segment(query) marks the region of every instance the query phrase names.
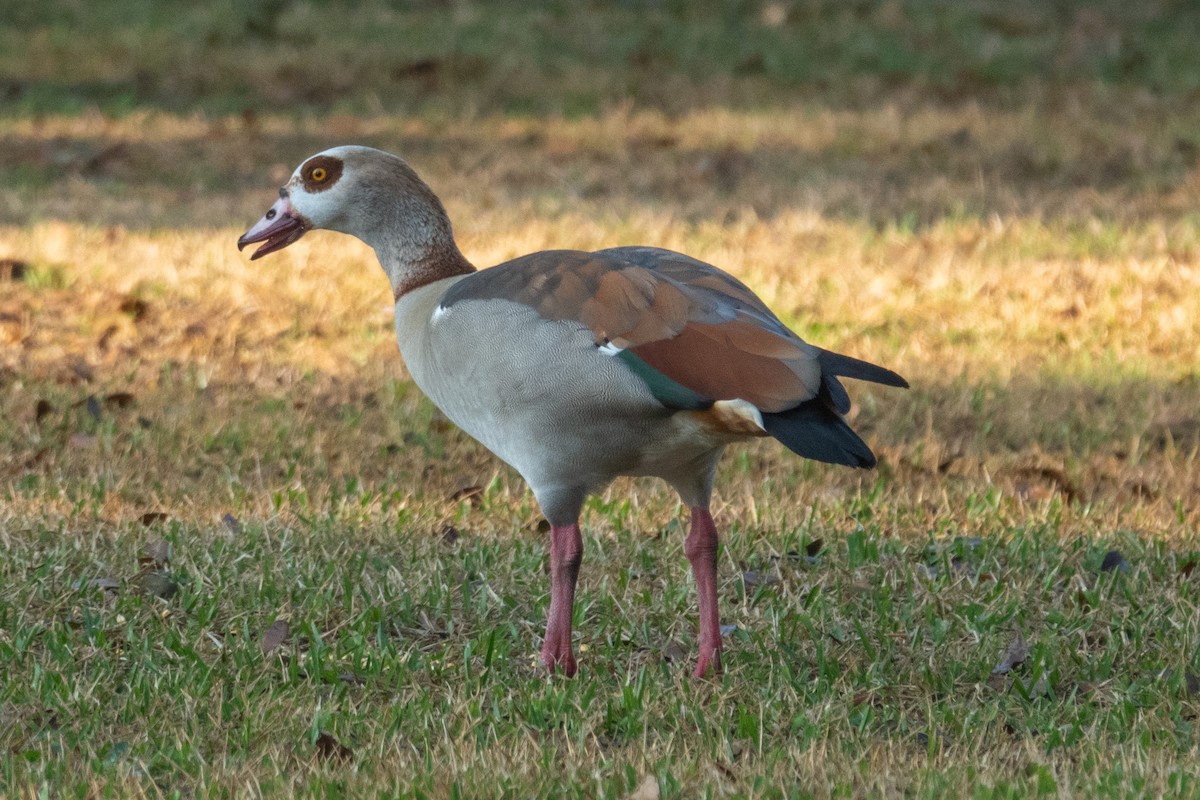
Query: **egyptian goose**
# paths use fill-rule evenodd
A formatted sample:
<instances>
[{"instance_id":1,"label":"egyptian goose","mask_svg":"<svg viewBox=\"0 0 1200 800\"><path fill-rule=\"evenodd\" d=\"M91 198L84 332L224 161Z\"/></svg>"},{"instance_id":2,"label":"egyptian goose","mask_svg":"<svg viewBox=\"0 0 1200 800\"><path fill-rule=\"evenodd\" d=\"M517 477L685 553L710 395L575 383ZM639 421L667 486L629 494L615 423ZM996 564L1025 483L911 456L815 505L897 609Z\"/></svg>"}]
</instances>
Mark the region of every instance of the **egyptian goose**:
<instances>
[{"instance_id":1,"label":"egyptian goose","mask_svg":"<svg viewBox=\"0 0 1200 800\"><path fill-rule=\"evenodd\" d=\"M541 660L551 672L576 673L572 642L573 599L583 552L579 518L584 499L620 475L658 476L671 484L692 513L685 545L699 596L699 655L694 675L721 668L716 575L718 535L709 507L715 467L727 444L753 436L771 436L802 457L863 468L875 466L873 453L842 417L851 404L839 376L905 388L905 380L890 370L809 345L787 328L745 285L716 267L679 253L651 247L620 247L591 252L564 250L536 252L479 272L458 250L443 203L401 158L367 147L343 145L310 157L294 172L265 216L238 240L239 249L260 242L254 260L288 246L312 229L323 228L356 236L373 248L393 287L398 345L413 380L450 419L525 477L550 525L551 596Z\"/></svg>"}]
</instances>

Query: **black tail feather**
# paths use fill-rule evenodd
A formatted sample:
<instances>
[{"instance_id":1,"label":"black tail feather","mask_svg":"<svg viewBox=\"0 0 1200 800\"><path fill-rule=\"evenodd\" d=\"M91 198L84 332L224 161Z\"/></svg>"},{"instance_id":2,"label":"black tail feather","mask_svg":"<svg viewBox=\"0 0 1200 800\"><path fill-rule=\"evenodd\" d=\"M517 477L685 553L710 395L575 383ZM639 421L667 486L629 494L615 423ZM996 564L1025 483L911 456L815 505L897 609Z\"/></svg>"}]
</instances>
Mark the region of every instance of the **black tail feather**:
<instances>
[{"instance_id":1,"label":"black tail feather","mask_svg":"<svg viewBox=\"0 0 1200 800\"><path fill-rule=\"evenodd\" d=\"M823 462L863 468L875 467L876 458L868 446L835 411L828 407L819 397L783 412L762 414L764 428L772 436L798 455Z\"/></svg>"},{"instance_id":2,"label":"black tail feather","mask_svg":"<svg viewBox=\"0 0 1200 800\"><path fill-rule=\"evenodd\" d=\"M818 357L818 362L823 372L833 375L868 381L895 387L908 388L908 382L898 374L885 368L858 359L824 350L820 350Z\"/></svg>"}]
</instances>

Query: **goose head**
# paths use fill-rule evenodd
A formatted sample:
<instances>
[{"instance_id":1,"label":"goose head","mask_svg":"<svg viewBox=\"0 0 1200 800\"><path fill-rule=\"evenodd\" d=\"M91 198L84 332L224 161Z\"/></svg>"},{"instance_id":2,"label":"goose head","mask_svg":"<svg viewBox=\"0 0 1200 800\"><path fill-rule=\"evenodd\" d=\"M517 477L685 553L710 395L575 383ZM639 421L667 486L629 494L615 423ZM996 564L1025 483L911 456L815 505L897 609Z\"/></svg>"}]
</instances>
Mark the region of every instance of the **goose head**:
<instances>
[{"instance_id":1,"label":"goose head","mask_svg":"<svg viewBox=\"0 0 1200 800\"><path fill-rule=\"evenodd\" d=\"M251 256L252 260L288 247L311 230L324 229L352 235L374 248L394 287L410 284L417 275L433 272L464 271L469 267L454 242L450 221L439 198L400 157L372 148L361 146L338 146L314 155L302 162L279 191L279 198L255 225L238 239L239 251L252 244L262 244Z\"/></svg>"}]
</instances>

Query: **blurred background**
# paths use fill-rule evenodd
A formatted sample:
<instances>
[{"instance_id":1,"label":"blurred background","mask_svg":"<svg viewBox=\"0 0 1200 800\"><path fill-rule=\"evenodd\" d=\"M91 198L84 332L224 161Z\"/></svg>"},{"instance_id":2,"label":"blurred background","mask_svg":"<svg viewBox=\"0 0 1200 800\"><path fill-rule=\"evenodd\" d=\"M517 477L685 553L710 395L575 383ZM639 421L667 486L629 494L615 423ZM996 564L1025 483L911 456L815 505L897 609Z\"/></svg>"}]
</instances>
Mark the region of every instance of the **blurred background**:
<instances>
[{"instance_id":1,"label":"blurred background","mask_svg":"<svg viewBox=\"0 0 1200 800\"><path fill-rule=\"evenodd\" d=\"M0 104L5 120L0 165L6 172L0 220L13 225L53 216L129 224L232 224L235 216L193 203L268 184L314 148L351 139L399 147L426 169L455 154L455 172L488 166L497 149L510 158L491 188L517 194L568 194L590 199L615 190L682 206L699 190L746 197L761 211L801 207L880 224L924 224L948 216L982 218L994 212L1070 216L1182 213L1184 204L1171 192L1188 183L1200 148L1193 109L1200 84L1200 9L1188 2L861 0L536 3L235 0L9 1L0 28ZM616 120L578 143L557 141L544 123ZM666 178L654 169L662 159L674 159Z\"/></svg>"}]
</instances>

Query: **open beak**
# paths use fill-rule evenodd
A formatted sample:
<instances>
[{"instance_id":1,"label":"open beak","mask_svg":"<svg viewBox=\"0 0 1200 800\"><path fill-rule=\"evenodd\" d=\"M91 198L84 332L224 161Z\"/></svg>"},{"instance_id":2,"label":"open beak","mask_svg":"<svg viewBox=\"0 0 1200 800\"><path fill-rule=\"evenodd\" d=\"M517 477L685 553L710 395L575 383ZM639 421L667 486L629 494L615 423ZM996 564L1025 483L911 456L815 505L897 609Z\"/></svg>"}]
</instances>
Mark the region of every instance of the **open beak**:
<instances>
[{"instance_id":1,"label":"open beak","mask_svg":"<svg viewBox=\"0 0 1200 800\"><path fill-rule=\"evenodd\" d=\"M240 237L237 244L239 251L251 244L266 242L251 255L252 261L270 253L283 249L301 238L310 228L310 224L293 210L289 198L285 193L280 198L253 227Z\"/></svg>"}]
</instances>

